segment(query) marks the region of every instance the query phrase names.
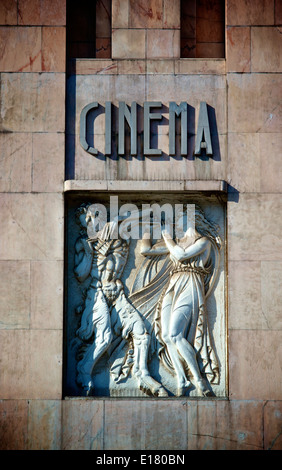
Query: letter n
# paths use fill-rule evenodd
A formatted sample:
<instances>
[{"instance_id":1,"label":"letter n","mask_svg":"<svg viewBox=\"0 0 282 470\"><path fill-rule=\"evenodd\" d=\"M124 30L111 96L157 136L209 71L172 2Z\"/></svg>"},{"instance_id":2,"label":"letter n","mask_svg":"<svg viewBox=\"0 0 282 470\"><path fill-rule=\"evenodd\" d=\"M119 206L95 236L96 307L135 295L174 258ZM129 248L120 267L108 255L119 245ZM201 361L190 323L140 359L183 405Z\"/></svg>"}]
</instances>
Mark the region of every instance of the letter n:
<instances>
[{"instance_id":1,"label":"letter n","mask_svg":"<svg viewBox=\"0 0 282 470\"><path fill-rule=\"evenodd\" d=\"M137 103L132 101L131 106L131 112L125 102L119 102L119 130L118 151L119 155L125 155L125 118L131 130L131 155L137 155Z\"/></svg>"}]
</instances>

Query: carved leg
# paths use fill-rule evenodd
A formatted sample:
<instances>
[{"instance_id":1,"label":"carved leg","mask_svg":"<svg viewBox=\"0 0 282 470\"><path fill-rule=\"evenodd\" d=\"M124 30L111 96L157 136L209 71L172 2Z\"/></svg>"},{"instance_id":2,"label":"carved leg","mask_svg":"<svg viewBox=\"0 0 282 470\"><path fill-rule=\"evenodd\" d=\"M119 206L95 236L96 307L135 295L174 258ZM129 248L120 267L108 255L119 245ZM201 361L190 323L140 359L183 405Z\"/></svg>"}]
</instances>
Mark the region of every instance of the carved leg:
<instances>
[{"instance_id":1,"label":"carved leg","mask_svg":"<svg viewBox=\"0 0 282 470\"><path fill-rule=\"evenodd\" d=\"M93 391L92 373L95 366L97 362L104 353L108 348L111 342L112 336L111 329L109 323L107 322L103 329L97 330L97 334L93 343L86 351L84 356L79 362L77 366L78 375L77 380L87 392L87 395L90 395Z\"/></svg>"},{"instance_id":2,"label":"carved leg","mask_svg":"<svg viewBox=\"0 0 282 470\"><path fill-rule=\"evenodd\" d=\"M183 363L180 357L174 341L170 333L170 320L172 300L173 294L169 292L165 297L163 302L161 315L162 327L162 337L165 344L172 363L177 377L177 389L176 396L183 396L191 385L191 382L187 379L183 365Z\"/></svg>"},{"instance_id":3,"label":"carved leg","mask_svg":"<svg viewBox=\"0 0 282 470\"><path fill-rule=\"evenodd\" d=\"M199 392L201 396L212 396L213 394L209 389L206 384L203 378L200 378L202 379L196 381L196 385Z\"/></svg>"},{"instance_id":4,"label":"carved leg","mask_svg":"<svg viewBox=\"0 0 282 470\"><path fill-rule=\"evenodd\" d=\"M93 359L94 344L92 344L86 351L82 359L78 362L77 367L77 383L81 385L84 390L86 390L88 396L92 392L93 388L92 377Z\"/></svg>"},{"instance_id":5,"label":"carved leg","mask_svg":"<svg viewBox=\"0 0 282 470\"><path fill-rule=\"evenodd\" d=\"M196 386L201 396L209 396L211 393L204 380L202 376L198 365L195 351L192 345L180 334L178 337L172 337L172 341L173 340L178 350L181 355L185 360L188 366L191 371L196 383Z\"/></svg>"},{"instance_id":6,"label":"carved leg","mask_svg":"<svg viewBox=\"0 0 282 470\"><path fill-rule=\"evenodd\" d=\"M144 391L144 392L154 396L164 397L169 396L163 386L151 377L149 373L147 363L150 340L150 336L146 330L145 326L137 310L131 305L122 293L117 300L115 307L123 327L122 334L124 338L128 339L129 334L132 337L134 350L134 363L132 369L132 373L137 379L139 388Z\"/></svg>"},{"instance_id":7,"label":"carved leg","mask_svg":"<svg viewBox=\"0 0 282 470\"><path fill-rule=\"evenodd\" d=\"M210 392L203 379L197 360L195 349L184 336L184 332L192 318L192 313L195 308L191 295L191 299L187 294L187 298L177 299L171 314L169 331L168 335L169 341L173 343L179 356L185 361L196 383L196 386L201 396L206 396Z\"/></svg>"},{"instance_id":8,"label":"carved leg","mask_svg":"<svg viewBox=\"0 0 282 470\"><path fill-rule=\"evenodd\" d=\"M134 360L133 375L137 378L138 382L139 388L146 393L151 394L154 396L163 397L167 397L168 394L162 385L152 378L149 373L147 365L148 350L150 342L150 337L148 333L144 330L144 334L140 335L135 333L133 334L134 354Z\"/></svg>"}]
</instances>

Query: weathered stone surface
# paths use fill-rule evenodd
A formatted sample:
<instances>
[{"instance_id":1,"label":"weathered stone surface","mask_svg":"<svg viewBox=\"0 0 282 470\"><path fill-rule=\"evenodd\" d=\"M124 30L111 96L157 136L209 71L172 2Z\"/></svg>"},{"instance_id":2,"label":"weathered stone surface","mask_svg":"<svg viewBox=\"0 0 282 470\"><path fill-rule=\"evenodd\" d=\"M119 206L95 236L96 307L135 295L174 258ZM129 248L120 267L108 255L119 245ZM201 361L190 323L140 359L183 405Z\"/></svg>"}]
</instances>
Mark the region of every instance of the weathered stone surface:
<instances>
[{"instance_id":1,"label":"weathered stone surface","mask_svg":"<svg viewBox=\"0 0 282 470\"><path fill-rule=\"evenodd\" d=\"M256 133L240 133L228 133L228 170L227 179L231 190L239 191L240 193L245 192L259 192L261 185L261 169L260 160L261 156L260 145L260 134ZM270 134L271 138L275 134ZM263 155L263 159L265 160L265 155Z\"/></svg>"},{"instance_id":2,"label":"weathered stone surface","mask_svg":"<svg viewBox=\"0 0 282 470\"><path fill-rule=\"evenodd\" d=\"M282 245L280 221L281 208L281 198L279 194L241 193L235 196L234 202L228 203L228 216L229 248L228 255L230 260L264 260L281 261Z\"/></svg>"},{"instance_id":3,"label":"weathered stone surface","mask_svg":"<svg viewBox=\"0 0 282 470\"><path fill-rule=\"evenodd\" d=\"M29 328L30 324L30 263L27 261L0 261L0 277L1 275L0 292L1 301L0 308L0 329L13 329Z\"/></svg>"},{"instance_id":4,"label":"weathered stone surface","mask_svg":"<svg viewBox=\"0 0 282 470\"><path fill-rule=\"evenodd\" d=\"M268 328L274 330L282 330L282 261L263 261L261 264L261 291L262 313Z\"/></svg>"},{"instance_id":5,"label":"weathered stone surface","mask_svg":"<svg viewBox=\"0 0 282 470\"><path fill-rule=\"evenodd\" d=\"M184 400L167 402L167 400L156 402L151 401L143 405L145 414L142 429L142 436L144 444L143 448L149 450L153 448L159 450L173 450L186 449L187 422L186 415L187 406ZM174 416L177 416L177 420L175 420Z\"/></svg>"},{"instance_id":6,"label":"weathered stone surface","mask_svg":"<svg viewBox=\"0 0 282 470\"><path fill-rule=\"evenodd\" d=\"M228 83L228 128L230 133L243 132L249 133L280 132L282 111L280 94L282 77L281 74L234 74L230 73L227 77Z\"/></svg>"},{"instance_id":7,"label":"weathered stone surface","mask_svg":"<svg viewBox=\"0 0 282 470\"><path fill-rule=\"evenodd\" d=\"M27 443L28 410L28 403L24 400L0 400L0 450L25 450Z\"/></svg>"},{"instance_id":8,"label":"weathered stone surface","mask_svg":"<svg viewBox=\"0 0 282 470\"><path fill-rule=\"evenodd\" d=\"M4 72L41 72L41 28L35 27L30 27L26 28L20 27L0 27L0 70ZM7 44L12 46L7 48Z\"/></svg>"},{"instance_id":9,"label":"weathered stone surface","mask_svg":"<svg viewBox=\"0 0 282 470\"><path fill-rule=\"evenodd\" d=\"M0 400L1 419L0 424L0 450L108 450L107 444L111 443L110 450L136 449L149 450L217 450L281 450L281 401L277 401L233 400L200 401L196 400L166 401L158 402L152 399L151 403L137 400L133 402L121 401L105 402L101 400L66 400L62 403L58 400ZM153 434L149 430L154 427L155 418L159 425ZM130 416L132 421L125 422L124 416ZM122 416L122 421L119 427L117 418ZM117 414L116 418L110 414L113 410Z\"/></svg>"},{"instance_id":10,"label":"weathered stone surface","mask_svg":"<svg viewBox=\"0 0 282 470\"><path fill-rule=\"evenodd\" d=\"M151 72L152 74L159 73L166 73L170 74L174 73L175 63L175 61L171 59L159 60L150 60L150 59L146 61L146 64L147 68L146 73L150 74Z\"/></svg>"},{"instance_id":11,"label":"weathered stone surface","mask_svg":"<svg viewBox=\"0 0 282 470\"><path fill-rule=\"evenodd\" d=\"M261 180L260 189L262 193L281 193L282 187L281 188L282 172L282 160L281 155L282 137L282 133L259 133L259 143L260 165Z\"/></svg>"},{"instance_id":12,"label":"weathered stone surface","mask_svg":"<svg viewBox=\"0 0 282 470\"><path fill-rule=\"evenodd\" d=\"M153 29L147 31L147 56L150 60L150 58L159 58L157 59L166 58L176 58L180 57L180 31L175 29Z\"/></svg>"},{"instance_id":13,"label":"weathered stone surface","mask_svg":"<svg viewBox=\"0 0 282 470\"><path fill-rule=\"evenodd\" d=\"M61 435L62 405L60 400L28 400L28 419L27 442L27 450L61 450Z\"/></svg>"},{"instance_id":14,"label":"weathered stone surface","mask_svg":"<svg viewBox=\"0 0 282 470\"><path fill-rule=\"evenodd\" d=\"M17 23L17 0L2 0L0 4L0 24L3 25L16 25Z\"/></svg>"},{"instance_id":15,"label":"weathered stone surface","mask_svg":"<svg viewBox=\"0 0 282 470\"><path fill-rule=\"evenodd\" d=\"M136 59L145 58L145 43L146 35L144 29L113 29L112 34L112 57L115 59L119 58L122 59Z\"/></svg>"},{"instance_id":16,"label":"weathered stone surface","mask_svg":"<svg viewBox=\"0 0 282 470\"><path fill-rule=\"evenodd\" d=\"M57 26L66 24L66 0L18 0L18 18L19 24L24 25L53 25Z\"/></svg>"},{"instance_id":17,"label":"weathered stone surface","mask_svg":"<svg viewBox=\"0 0 282 470\"><path fill-rule=\"evenodd\" d=\"M279 162L280 149L282 142L280 133L232 133L228 135L228 183L231 185L230 190L236 190L242 192L280 193L281 189L281 166Z\"/></svg>"},{"instance_id":18,"label":"weathered stone surface","mask_svg":"<svg viewBox=\"0 0 282 470\"><path fill-rule=\"evenodd\" d=\"M130 65L132 61L119 61L108 59L98 59L94 60L88 59L77 59L75 62L75 66L73 72L79 75L102 74L112 75L116 75L118 70L119 65L125 62L129 62ZM133 66L134 68L134 63Z\"/></svg>"},{"instance_id":19,"label":"weathered stone surface","mask_svg":"<svg viewBox=\"0 0 282 470\"><path fill-rule=\"evenodd\" d=\"M64 177L65 143L64 134L52 133L33 133L33 154L32 177L32 190L36 192L61 192L63 187Z\"/></svg>"},{"instance_id":20,"label":"weathered stone surface","mask_svg":"<svg viewBox=\"0 0 282 470\"><path fill-rule=\"evenodd\" d=\"M129 24L129 0L116 0L112 2L112 28L128 28Z\"/></svg>"},{"instance_id":21,"label":"weathered stone surface","mask_svg":"<svg viewBox=\"0 0 282 470\"><path fill-rule=\"evenodd\" d=\"M130 11L129 15L129 28L162 28L163 24L163 4L162 0L142 0L142 2L137 2L133 0L129 0Z\"/></svg>"},{"instance_id":22,"label":"weathered stone surface","mask_svg":"<svg viewBox=\"0 0 282 470\"><path fill-rule=\"evenodd\" d=\"M262 450L263 445L262 418L263 402L247 401L231 401L217 400L215 401L202 401L188 402L188 450Z\"/></svg>"},{"instance_id":23,"label":"weathered stone surface","mask_svg":"<svg viewBox=\"0 0 282 470\"><path fill-rule=\"evenodd\" d=\"M252 72L282 72L282 27L253 27L251 33L251 68Z\"/></svg>"},{"instance_id":24,"label":"weathered stone surface","mask_svg":"<svg viewBox=\"0 0 282 470\"><path fill-rule=\"evenodd\" d=\"M281 261L229 261L229 320L228 324L230 329L248 329L259 330L264 329L277 330L281 330L281 301L280 297L281 287Z\"/></svg>"},{"instance_id":25,"label":"weathered stone surface","mask_svg":"<svg viewBox=\"0 0 282 470\"><path fill-rule=\"evenodd\" d=\"M263 428L262 423L263 405L263 401L247 400L230 400L230 402L226 401L217 402L217 448L221 450L263 450Z\"/></svg>"},{"instance_id":26,"label":"weathered stone surface","mask_svg":"<svg viewBox=\"0 0 282 470\"><path fill-rule=\"evenodd\" d=\"M274 0L228 0L227 5L227 25L272 25L274 20Z\"/></svg>"},{"instance_id":27,"label":"weathered stone surface","mask_svg":"<svg viewBox=\"0 0 282 470\"><path fill-rule=\"evenodd\" d=\"M31 261L31 292L30 317L30 322L31 328L38 329L54 329L62 330L63 314L63 261Z\"/></svg>"},{"instance_id":28,"label":"weathered stone surface","mask_svg":"<svg viewBox=\"0 0 282 470\"><path fill-rule=\"evenodd\" d=\"M229 261L228 267L229 303L228 328L233 329L263 329L267 328L267 322L263 314L261 304L261 265L260 261L249 261Z\"/></svg>"},{"instance_id":29,"label":"weathered stone surface","mask_svg":"<svg viewBox=\"0 0 282 470\"><path fill-rule=\"evenodd\" d=\"M79 139L77 135L68 135L66 138L66 151L69 157L69 162L71 162L75 151L76 158L75 159L75 167L69 164L67 170L67 174L69 174L69 179L80 179L98 180L102 181L107 179L106 173L107 167L110 165L115 174L115 167L113 160L110 164L107 159L103 158L95 158L84 151L79 142ZM104 136L98 135L97 134L95 143L96 142L97 146L99 143L99 149L104 148Z\"/></svg>"},{"instance_id":30,"label":"weathered stone surface","mask_svg":"<svg viewBox=\"0 0 282 470\"><path fill-rule=\"evenodd\" d=\"M175 61L175 73L184 74L200 74L220 75L225 74L225 60L219 59L197 59L196 61L192 61L183 58Z\"/></svg>"},{"instance_id":31,"label":"weathered stone surface","mask_svg":"<svg viewBox=\"0 0 282 470\"><path fill-rule=\"evenodd\" d=\"M166 400L162 401L149 400L149 402L136 399L129 401L116 400L107 402L105 410L104 449L115 449L120 450L143 449L168 450L187 449L186 432L187 434L186 402Z\"/></svg>"},{"instance_id":32,"label":"weathered stone surface","mask_svg":"<svg viewBox=\"0 0 282 470\"><path fill-rule=\"evenodd\" d=\"M265 450L282 450L282 436L281 432L282 414L282 404L281 400L277 401L269 401L265 404L264 409L264 445Z\"/></svg>"},{"instance_id":33,"label":"weathered stone surface","mask_svg":"<svg viewBox=\"0 0 282 470\"><path fill-rule=\"evenodd\" d=\"M163 28L167 28L180 29L180 24L181 20L180 13L180 0L175 0L172 2L169 0L164 0L163 5Z\"/></svg>"},{"instance_id":34,"label":"weathered stone surface","mask_svg":"<svg viewBox=\"0 0 282 470\"><path fill-rule=\"evenodd\" d=\"M63 259L63 202L62 195L53 193L45 194L16 194L2 193L0 197L1 212L0 213L1 222L0 227L0 259L21 260L35 259L39 260L54 259L60 260Z\"/></svg>"},{"instance_id":35,"label":"weathered stone surface","mask_svg":"<svg viewBox=\"0 0 282 470\"><path fill-rule=\"evenodd\" d=\"M250 45L251 35L251 31L250 27L227 27L227 49L226 53L227 67L227 72L250 72L251 68L251 50Z\"/></svg>"},{"instance_id":36,"label":"weathered stone surface","mask_svg":"<svg viewBox=\"0 0 282 470\"><path fill-rule=\"evenodd\" d=\"M217 402L210 401L210 402L202 401L204 402L193 402L191 401L186 403L187 411L188 430L187 437L187 446L188 450L197 450L202 449L209 450L213 450L217 449Z\"/></svg>"},{"instance_id":37,"label":"weathered stone surface","mask_svg":"<svg viewBox=\"0 0 282 470\"><path fill-rule=\"evenodd\" d=\"M282 265L281 261L249 261L229 261L229 265L228 269L229 275L229 319L228 324L230 329L277 330L282 330L281 315L281 275Z\"/></svg>"},{"instance_id":38,"label":"weathered stone surface","mask_svg":"<svg viewBox=\"0 0 282 470\"><path fill-rule=\"evenodd\" d=\"M103 434L104 430L104 404L102 400L84 400L68 399L63 402L63 414L62 427L63 431L62 436L62 450L102 450L104 447L104 438Z\"/></svg>"},{"instance_id":39,"label":"weathered stone surface","mask_svg":"<svg viewBox=\"0 0 282 470\"><path fill-rule=\"evenodd\" d=\"M117 63L117 72L119 75L128 74L133 74L137 75L146 73L146 61L141 59L139 60L128 60L124 59L126 60L119 60Z\"/></svg>"},{"instance_id":40,"label":"weathered stone surface","mask_svg":"<svg viewBox=\"0 0 282 470\"><path fill-rule=\"evenodd\" d=\"M40 398L45 399L60 399L62 385L61 381L62 373L62 332L51 330L1 330L0 335L2 347L1 356L1 363L10 366L5 366L2 370L0 381L0 386L3 399L25 399L32 398L36 399Z\"/></svg>"},{"instance_id":41,"label":"weathered stone surface","mask_svg":"<svg viewBox=\"0 0 282 470\"><path fill-rule=\"evenodd\" d=\"M281 376L277 372L280 368L282 357L282 331L268 330L247 330L239 329L237 330L230 330L229 335L229 382L230 398L244 400L279 400L281 397Z\"/></svg>"},{"instance_id":42,"label":"weathered stone surface","mask_svg":"<svg viewBox=\"0 0 282 470\"><path fill-rule=\"evenodd\" d=\"M32 134L28 133L0 133L0 192L27 192L31 190L32 155Z\"/></svg>"},{"instance_id":43,"label":"weathered stone surface","mask_svg":"<svg viewBox=\"0 0 282 470\"><path fill-rule=\"evenodd\" d=\"M66 32L64 27L42 27L42 72L65 72L65 57L66 53L65 46ZM60 45L60 47L57 46Z\"/></svg>"},{"instance_id":44,"label":"weathered stone surface","mask_svg":"<svg viewBox=\"0 0 282 470\"><path fill-rule=\"evenodd\" d=\"M5 132L63 132L65 123L64 117L65 113L65 79L64 74L54 73L33 74L21 73L3 73L1 76L1 100L0 129Z\"/></svg>"}]
</instances>

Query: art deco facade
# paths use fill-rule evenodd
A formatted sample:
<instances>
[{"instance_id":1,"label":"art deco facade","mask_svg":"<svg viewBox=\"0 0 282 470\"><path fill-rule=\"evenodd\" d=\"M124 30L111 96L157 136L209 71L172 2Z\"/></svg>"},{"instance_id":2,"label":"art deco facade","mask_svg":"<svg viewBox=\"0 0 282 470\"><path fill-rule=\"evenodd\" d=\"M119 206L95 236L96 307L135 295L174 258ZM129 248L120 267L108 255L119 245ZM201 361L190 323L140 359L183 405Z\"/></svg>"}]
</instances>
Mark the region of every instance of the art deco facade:
<instances>
[{"instance_id":1,"label":"art deco facade","mask_svg":"<svg viewBox=\"0 0 282 470\"><path fill-rule=\"evenodd\" d=\"M0 363L0 449L149 449L160 450L221 449L252 450L281 449L282 403L282 299L281 98L282 94L281 61L282 4L280 0L230 0L196 1L164 0L76 2L53 0L0 0L0 201L1 342ZM105 202L111 195L117 195L123 203L159 200L200 202L208 214L221 224L221 237L224 243L218 288L213 306L215 314L212 332L219 355L222 381L214 396L183 396L149 397L124 395L87 397L76 389L72 350L74 344L71 327L78 317L72 302L80 287L70 275L74 258L74 234L79 235L73 212L82 203ZM91 153L81 145L80 111L93 101L112 111L111 150L107 155L104 112L95 118L95 135L85 134L89 146L98 148L98 154ZM186 155L182 155L177 142L175 156L170 153L168 111L170 102L188 104L188 134ZM137 143L136 156L127 151L130 139L126 135L124 156L118 149L118 112L121 102L138 104ZM162 155L144 155L143 103L162 104L163 124L152 128L152 149L162 148ZM195 155L194 150L201 101L209 108L212 155Z\"/></svg>"}]
</instances>

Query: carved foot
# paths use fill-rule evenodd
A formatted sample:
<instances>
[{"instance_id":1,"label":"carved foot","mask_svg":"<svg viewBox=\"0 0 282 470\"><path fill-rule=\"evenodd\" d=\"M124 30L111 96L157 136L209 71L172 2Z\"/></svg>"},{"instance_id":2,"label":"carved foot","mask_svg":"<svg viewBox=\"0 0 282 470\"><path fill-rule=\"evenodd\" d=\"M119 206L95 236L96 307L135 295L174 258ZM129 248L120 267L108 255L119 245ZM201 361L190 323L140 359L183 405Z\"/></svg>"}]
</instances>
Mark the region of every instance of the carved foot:
<instances>
[{"instance_id":1,"label":"carved foot","mask_svg":"<svg viewBox=\"0 0 282 470\"><path fill-rule=\"evenodd\" d=\"M94 391L94 389L92 381L90 381L87 383L78 382L82 387L84 391L85 389L86 395L87 396L92 396Z\"/></svg>"},{"instance_id":2,"label":"carved foot","mask_svg":"<svg viewBox=\"0 0 282 470\"><path fill-rule=\"evenodd\" d=\"M94 388L92 384L86 389L85 387L86 391L86 396L92 396L94 392Z\"/></svg>"},{"instance_id":3,"label":"carved foot","mask_svg":"<svg viewBox=\"0 0 282 470\"><path fill-rule=\"evenodd\" d=\"M161 397L168 397L168 394L164 388L165 387L160 386L156 391L154 395L154 396Z\"/></svg>"},{"instance_id":4,"label":"carved foot","mask_svg":"<svg viewBox=\"0 0 282 470\"><path fill-rule=\"evenodd\" d=\"M190 381L186 381L185 383L181 385L181 384L179 385L177 389L176 396L181 397L179 396L184 396L188 390L191 386L192 385Z\"/></svg>"},{"instance_id":5,"label":"carved foot","mask_svg":"<svg viewBox=\"0 0 282 470\"><path fill-rule=\"evenodd\" d=\"M201 396L207 397L208 396L212 396L213 394L206 385L203 379L200 380L196 382L196 386Z\"/></svg>"},{"instance_id":6,"label":"carved foot","mask_svg":"<svg viewBox=\"0 0 282 470\"><path fill-rule=\"evenodd\" d=\"M141 376L143 377L138 377L139 389L143 391L144 393L158 397L168 397L168 394L162 385L155 381L152 377L148 376Z\"/></svg>"}]
</instances>

